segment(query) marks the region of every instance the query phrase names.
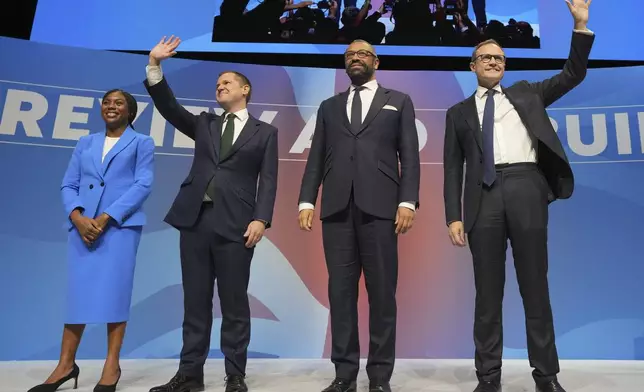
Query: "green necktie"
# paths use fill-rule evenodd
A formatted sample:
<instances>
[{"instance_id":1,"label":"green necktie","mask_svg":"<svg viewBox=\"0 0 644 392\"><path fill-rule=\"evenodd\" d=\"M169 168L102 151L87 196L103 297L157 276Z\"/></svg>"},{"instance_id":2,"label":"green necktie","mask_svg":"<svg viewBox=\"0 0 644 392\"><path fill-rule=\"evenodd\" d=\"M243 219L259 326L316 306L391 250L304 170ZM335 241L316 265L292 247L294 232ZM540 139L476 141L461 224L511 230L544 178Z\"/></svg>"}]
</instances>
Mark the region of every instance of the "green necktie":
<instances>
[{"instance_id":1,"label":"green necktie","mask_svg":"<svg viewBox=\"0 0 644 392\"><path fill-rule=\"evenodd\" d=\"M234 133L234 124L235 114L231 113L226 116L226 123L224 131L221 138L220 151L220 159L226 157L226 156L232 147L233 143Z\"/></svg>"}]
</instances>

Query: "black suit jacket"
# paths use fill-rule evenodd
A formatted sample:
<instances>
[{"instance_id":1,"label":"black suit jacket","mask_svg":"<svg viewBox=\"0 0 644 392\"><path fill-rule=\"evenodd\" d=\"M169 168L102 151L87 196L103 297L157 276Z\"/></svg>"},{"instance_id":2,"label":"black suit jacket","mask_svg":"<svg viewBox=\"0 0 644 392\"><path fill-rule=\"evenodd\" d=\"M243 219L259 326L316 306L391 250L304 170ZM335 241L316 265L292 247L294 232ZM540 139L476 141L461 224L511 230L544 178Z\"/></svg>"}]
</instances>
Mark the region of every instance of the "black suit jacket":
<instances>
[{"instance_id":1,"label":"black suit jacket","mask_svg":"<svg viewBox=\"0 0 644 392\"><path fill-rule=\"evenodd\" d=\"M568 198L573 194L574 182L573 173L561 143L552 125L545 109L582 82L586 76L588 60L594 40L594 35L573 33L570 53L562 72L548 79L533 83L522 81L502 90L513 105L529 133L538 141L537 150L537 162L546 179L550 190L549 201ZM465 161L466 171L463 200L464 220L465 229L468 233L474 224L479 209L483 175L482 138L474 94L467 99L453 106L447 111L444 147L444 196L446 219L448 224L455 221L462 221L461 202L463 183L463 165Z\"/></svg>"},{"instance_id":2,"label":"black suit jacket","mask_svg":"<svg viewBox=\"0 0 644 392\"><path fill-rule=\"evenodd\" d=\"M219 156L220 142L223 120L222 116L204 112L198 115L190 113L178 103L165 78L158 83L151 87L146 80L144 83L160 114L178 130L195 141L195 150L192 166L188 175L180 186L179 192L165 218L165 222L178 229L192 227L197 221L206 189L211 178L215 177L215 192L213 206L219 219L214 230L222 236L232 241L244 242L243 234L252 220L262 220L270 227L276 198L278 167L278 145L276 128L250 116L227 156Z\"/></svg>"},{"instance_id":3,"label":"black suit jacket","mask_svg":"<svg viewBox=\"0 0 644 392\"><path fill-rule=\"evenodd\" d=\"M319 187L323 183L321 220L347 208L353 188L355 202L359 209L368 214L385 219L395 219L399 202L413 202L418 208L420 172L419 145L413 103L408 95L379 86L360 130L353 134L346 109L349 90L323 101L318 110L316 126L301 186L299 201L316 204Z\"/></svg>"}]
</instances>

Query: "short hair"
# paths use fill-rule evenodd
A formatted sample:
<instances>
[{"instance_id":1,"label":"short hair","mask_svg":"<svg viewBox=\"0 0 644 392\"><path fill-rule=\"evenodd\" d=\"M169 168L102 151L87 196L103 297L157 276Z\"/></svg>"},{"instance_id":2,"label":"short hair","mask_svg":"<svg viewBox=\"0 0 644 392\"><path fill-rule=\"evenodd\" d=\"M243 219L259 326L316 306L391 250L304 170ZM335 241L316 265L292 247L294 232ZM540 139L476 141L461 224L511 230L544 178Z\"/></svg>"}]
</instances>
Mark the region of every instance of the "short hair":
<instances>
[{"instance_id":1,"label":"short hair","mask_svg":"<svg viewBox=\"0 0 644 392\"><path fill-rule=\"evenodd\" d=\"M377 58L378 58L375 48L372 44L365 40L361 39L356 39L352 41L349 46L355 43L360 43L365 44L370 47L371 51L376 59Z\"/></svg>"},{"instance_id":2,"label":"short hair","mask_svg":"<svg viewBox=\"0 0 644 392\"><path fill-rule=\"evenodd\" d=\"M477 55L476 54L478 50L479 49L483 46L490 44L493 44L497 46L502 49L503 49L501 45L496 40L492 39L488 39L484 41L483 41L476 45L473 51L471 59L471 62L475 62L476 60Z\"/></svg>"},{"instance_id":3,"label":"short hair","mask_svg":"<svg viewBox=\"0 0 644 392\"><path fill-rule=\"evenodd\" d=\"M248 85L249 87L249 91L247 96L246 97L246 102L247 104L250 100L252 91L252 86L250 80L245 75L240 72L236 71L222 71L218 76L218 78L225 74L229 73L235 75L235 76L242 85Z\"/></svg>"},{"instance_id":4,"label":"short hair","mask_svg":"<svg viewBox=\"0 0 644 392\"><path fill-rule=\"evenodd\" d=\"M113 93L118 92L124 96L128 110L128 125L134 129L133 122L136 117L138 109L138 105L135 98L129 93L121 89L112 89L106 92L103 97L102 101L106 99L110 95Z\"/></svg>"}]
</instances>

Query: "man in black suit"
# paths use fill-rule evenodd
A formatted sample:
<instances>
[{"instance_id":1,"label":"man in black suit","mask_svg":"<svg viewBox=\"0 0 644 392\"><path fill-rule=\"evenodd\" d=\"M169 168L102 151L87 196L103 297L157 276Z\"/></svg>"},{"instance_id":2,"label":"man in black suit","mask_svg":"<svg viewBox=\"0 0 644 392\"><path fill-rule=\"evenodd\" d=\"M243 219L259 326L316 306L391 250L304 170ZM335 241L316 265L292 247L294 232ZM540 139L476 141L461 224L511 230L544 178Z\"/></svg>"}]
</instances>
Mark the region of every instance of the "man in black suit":
<instances>
[{"instance_id":1,"label":"man in black suit","mask_svg":"<svg viewBox=\"0 0 644 392\"><path fill-rule=\"evenodd\" d=\"M505 70L505 56L500 46L492 40L477 45L471 60L471 70L477 74L479 86L474 95L450 108L447 113L444 149L444 199L450 239L454 245L465 246L465 232L468 236L473 261L476 292L474 332L476 369L479 382L476 392L500 391L502 348L502 308L507 240L511 242L518 282L525 310L528 353L538 391L564 392L556 377L559 370L547 277L548 262L547 243L548 204L554 200L569 198L573 191L573 174L564 150L545 109L582 82L585 77L594 35L587 27L589 0L573 0L568 5L574 19L574 29L569 57L562 72L544 81L533 83L522 81L507 88L499 86ZM464 223L461 212L461 198L464 161L466 165L464 197Z\"/></svg>"},{"instance_id":2,"label":"man in black suit","mask_svg":"<svg viewBox=\"0 0 644 392\"><path fill-rule=\"evenodd\" d=\"M370 307L370 342L367 369L371 391L390 391L389 381L394 368L396 327L397 235L411 229L418 206L420 177L419 146L413 105L409 95L380 86L374 76L380 62L372 46L363 40L352 42L344 54L346 71L353 84L348 90L322 102L318 110L316 126L299 196L299 221L301 229L311 231L313 211L318 195L319 185L323 184L321 212L323 243L329 277L329 293L332 340L331 360L335 364L336 378L324 392L355 391L360 357L357 303L359 278L364 271Z\"/></svg>"},{"instance_id":3,"label":"man in black suit","mask_svg":"<svg viewBox=\"0 0 644 392\"><path fill-rule=\"evenodd\" d=\"M173 55L180 42L178 38L162 39L150 52L145 85L161 115L181 132L195 141L194 163L164 221L179 230L184 303L183 345L178 373L167 384L152 388L151 392L190 392L204 390L203 367L210 349L210 340L213 317L212 306L214 284L216 278L222 316L221 335L221 349L225 357L226 392L244 392L248 389L245 383L247 352L250 339L250 310L247 292L251 263L255 246L261 239L272 218L277 187L278 159L277 129L249 115L246 107L251 94L251 84L245 76L233 71L220 74L217 83L216 100L226 113L221 116L204 112L198 115L191 114L178 103L161 71L160 62Z\"/></svg>"}]
</instances>

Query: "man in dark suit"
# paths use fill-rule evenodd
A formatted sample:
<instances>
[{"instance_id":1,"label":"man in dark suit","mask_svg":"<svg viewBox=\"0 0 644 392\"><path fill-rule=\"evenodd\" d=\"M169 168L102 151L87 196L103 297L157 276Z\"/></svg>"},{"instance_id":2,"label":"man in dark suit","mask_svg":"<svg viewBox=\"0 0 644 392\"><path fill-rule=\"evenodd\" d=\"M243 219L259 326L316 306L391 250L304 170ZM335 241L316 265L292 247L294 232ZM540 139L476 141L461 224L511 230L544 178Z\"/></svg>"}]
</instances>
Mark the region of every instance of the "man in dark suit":
<instances>
[{"instance_id":1,"label":"man in dark suit","mask_svg":"<svg viewBox=\"0 0 644 392\"><path fill-rule=\"evenodd\" d=\"M528 352L538 392L564 392L556 377L559 370L547 277L548 262L547 243L548 204L554 200L569 198L573 191L573 174L564 150L545 109L582 82L585 77L594 35L587 26L589 0L573 0L568 5L575 22L569 57L562 72L549 79L537 83L519 82L507 88L499 86L505 67L505 56L500 46L492 40L477 45L471 60L471 70L477 74L479 86L474 95L450 108L447 113L444 149L444 199L450 239L454 245L465 246L465 232L468 236L473 261L476 292L474 332L476 369L479 382L476 392L500 391L502 348L502 308L507 240L511 242L519 286L525 310ZM464 161L466 165L464 197L464 223L461 211L461 198Z\"/></svg>"},{"instance_id":2,"label":"man in dark suit","mask_svg":"<svg viewBox=\"0 0 644 392\"><path fill-rule=\"evenodd\" d=\"M480 29L484 28L487 24L486 4L486 0L471 0L475 16L476 22L477 27ZM469 8L468 6L469 4L467 0L463 0L464 10L466 14Z\"/></svg>"},{"instance_id":3,"label":"man in dark suit","mask_svg":"<svg viewBox=\"0 0 644 392\"><path fill-rule=\"evenodd\" d=\"M210 349L213 291L216 278L222 316L221 335L221 349L225 357L226 392L246 392L245 380L247 352L250 339L250 311L247 291L254 248L270 225L272 218L277 187L278 159L277 128L249 116L246 106L251 94L251 84L245 76L236 72L224 72L218 76L216 100L226 113L221 116L204 112L198 115L191 114L178 103L161 71L160 62L174 54L180 40L172 37L168 40L163 39L150 52L145 85L161 115L181 132L195 141L194 161L165 220L180 231L180 245L184 303L183 342L179 370L169 383L151 389L151 392L190 392L204 390L203 367Z\"/></svg>"},{"instance_id":4,"label":"man in dark suit","mask_svg":"<svg viewBox=\"0 0 644 392\"><path fill-rule=\"evenodd\" d=\"M344 54L346 71L353 84L348 90L322 102L318 110L316 126L299 196L299 221L301 229L311 231L313 211L318 195L319 185L323 184L321 212L323 243L329 277L329 293L332 340L331 360L335 364L336 378L324 392L355 391L360 357L357 303L359 278L364 271L370 307L370 342L367 369L371 391L390 391L389 381L394 368L396 327L397 235L408 231L412 226L419 198L420 165L419 160L419 145L412 101L406 94L380 86L374 77L379 61L373 47L364 40L353 41Z\"/></svg>"}]
</instances>

